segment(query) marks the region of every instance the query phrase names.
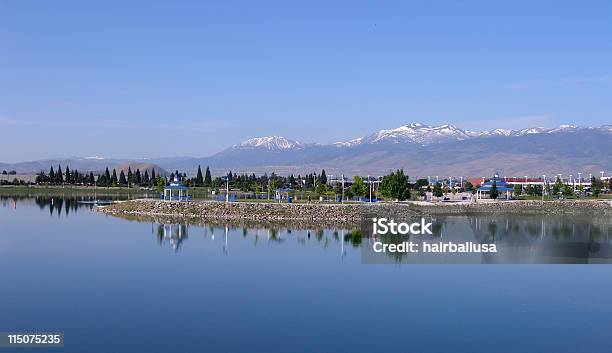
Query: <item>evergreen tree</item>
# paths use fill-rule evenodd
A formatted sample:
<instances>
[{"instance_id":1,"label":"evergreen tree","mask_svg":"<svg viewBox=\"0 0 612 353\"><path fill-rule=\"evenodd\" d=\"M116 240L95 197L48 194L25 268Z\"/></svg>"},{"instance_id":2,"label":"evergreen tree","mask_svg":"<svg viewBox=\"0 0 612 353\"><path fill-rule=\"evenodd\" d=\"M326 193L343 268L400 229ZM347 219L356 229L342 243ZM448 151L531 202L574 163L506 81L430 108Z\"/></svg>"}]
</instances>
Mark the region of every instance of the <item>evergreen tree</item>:
<instances>
[{"instance_id":1,"label":"evergreen tree","mask_svg":"<svg viewBox=\"0 0 612 353\"><path fill-rule=\"evenodd\" d=\"M198 165L197 176L196 174L195 185L198 186L202 186L204 182L204 181L200 165Z\"/></svg>"},{"instance_id":2,"label":"evergreen tree","mask_svg":"<svg viewBox=\"0 0 612 353\"><path fill-rule=\"evenodd\" d=\"M71 175L70 170L68 166L66 166L65 174L64 176L66 183L70 184L71 183L72 183Z\"/></svg>"},{"instance_id":3,"label":"evergreen tree","mask_svg":"<svg viewBox=\"0 0 612 353\"><path fill-rule=\"evenodd\" d=\"M90 171L88 183L91 185L95 184L95 179L93 174L94 173Z\"/></svg>"},{"instance_id":4,"label":"evergreen tree","mask_svg":"<svg viewBox=\"0 0 612 353\"><path fill-rule=\"evenodd\" d=\"M128 171L127 178L128 184L130 185L134 183L134 179L133 174L131 170L131 167L128 167Z\"/></svg>"},{"instance_id":5,"label":"evergreen tree","mask_svg":"<svg viewBox=\"0 0 612 353\"><path fill-rule=\"evenodd\" d=\"M56 177L57 183L62 183L64 182L64 178L63 178L61 165L58 166L58 172L57 170Z\"/></svg>"},{"instance_id":6,"label":"evergreen tree","mask_svg":"<svg viewBox=\"0 0 612 353\"><path fill-rule=\"evenodd\" d=\"M145 169L145 170L142 182L143 182L144 185L148 185L150 183L150 179L148 174L148 170Z\"/></svg>"},{"instance_id":7,"label":"evergreen tree","mask_svg":"<svg viewBox=\"0 0 612 353\"><path fill-rule=\"evenodd\" d=\"M326 173L324 169L322 169L322 171L319 177L319 183L326 184L327 184L327 178Z\"/></svg>"},{"instance_id":8,"label":"evergreen tree","mask_svg":"<svg viewBox=\"0 0 612 353\"><path fill-rule=\"evenodd\" d=\"M116 171L114 168L112 174L110 181L110 184L114 186L118 183L118 181Z\"/></svg>"},{"instance_id":9,"label":"evergreen tree","mask_svg":"<svg viewBox=\"0 0 612 353\"><path fill-rule=\"evenodd\" d=\"M207 186L211 186L212 184L212 179L210 171L208 165L206 168L204 180L204 185Z\"/></svg>"},{"instance_id":10,"label":"evergreen tree","mask_svg":"<svg viewBox=\"0 0 612 353\"><path fill-rule=\"evenodd\" d=\"M119 178L119 184L122 185L126 185L127 183L127 181L123 170L121 170Z\"/></svg>"},{"instance_id":11,"label":"evergreen tree","mask_svg":"<svg viewBox=\"0 0 612 353\"><path fill-rule=\"evenodd\" d=\"M464 184L464 187L465 191L472 191L474 189L473 185L470 181L466 181Z\"/></svg>"},{"instance_id":12,"label":"evergreen tree","mask_svg":"<svg viewBox=\"0 0 612 353\"><path fill-rule=\"evenodd\" d=\"M151 182L152 184L157 182L157 177L155 171L155 170L156 169L152 168L151 178Z\"/></svg>"},{"instance_id":13,"label":"evergreen tree","mask_svg":"<svg viewBox=\"0 0 612 353\"><path fill-rule=\"evenodd\" d=\"M137 170L134 177L134 182L139 185L142 183L142 179L141 174L139 169L137 169Z\"/></svg>"},{"instance_id":14,"label":"evergreen tree","mask_svg":"<svg viewBox=\"0 0 612 353\"><path fill-rule=\"evenodd\" d=\"M495 199L497 199L499 195L496 184L496 180L494 178L492 186L490 190L490 198Z\"/></svg>"},{"instance_id":15,"label":"evergreen tree","mask_svg":"<svg viewBox=\"0 0 612 353\"><path fill-rule=\"evenodd\" d=\"M105 186L109 186L111 181L111 178L108 167L107 166L104 175L103 183Z\"/></svg>"},{"instance_id":16,"label":"evergreen tree","mask_svg":"<svg viewBox=\"0 0 612 353\"><path fill-rule=\"evenodd\" d=\"M50 167L49 176L49 181L52 183L56 182L55 181L55 174L53 166Z\"/></svg>"}]
</instances>

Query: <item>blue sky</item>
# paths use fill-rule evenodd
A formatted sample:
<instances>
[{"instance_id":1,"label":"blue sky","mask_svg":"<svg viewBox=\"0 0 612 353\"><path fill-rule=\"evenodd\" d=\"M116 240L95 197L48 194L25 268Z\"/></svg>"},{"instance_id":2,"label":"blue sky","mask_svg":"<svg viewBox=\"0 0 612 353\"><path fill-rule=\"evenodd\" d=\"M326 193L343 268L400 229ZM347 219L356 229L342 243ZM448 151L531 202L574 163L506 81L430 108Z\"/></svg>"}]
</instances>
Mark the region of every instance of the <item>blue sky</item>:
<instances>
[{"instance_id":1,"label":"blue sky","mask_svg":"<svg viewBox=\"0 0 612 353\"><path fill-rule=\"evenodd\" d=\"M9 162L53 157L102 155L112 157L206 156L249 137L275 134L308 142L330 142L353 138L378 130L412 122L432 124L449 123L472 129L552 126L567 123L597 125L612 123L612 2L494 2L326 1L292 2L219 1L163 2L4 1L0 5L0 161Z\"/></svg>"}]
</instances>

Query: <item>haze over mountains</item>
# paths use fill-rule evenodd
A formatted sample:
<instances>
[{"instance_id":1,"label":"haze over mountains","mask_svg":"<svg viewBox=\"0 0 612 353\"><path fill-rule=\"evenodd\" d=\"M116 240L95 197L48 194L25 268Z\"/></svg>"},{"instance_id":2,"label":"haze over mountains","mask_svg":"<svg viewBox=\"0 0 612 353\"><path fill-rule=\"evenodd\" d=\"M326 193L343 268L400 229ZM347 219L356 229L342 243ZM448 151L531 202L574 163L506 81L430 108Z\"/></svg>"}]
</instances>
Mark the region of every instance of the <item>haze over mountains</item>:
<instances>
[{"instance_id":1,"label":"haze over mountains","mask_svg":"<svg viewBox=\"0 0 612 353\"><path fill-rule=\"evenodd\" d=\"M279 136L270 136L253 138L228 148L209 157L176 157L138 160L108 159L97 157L48 160L10 164L0 163L0 169L15 170L21 173L31 173L49 169L51 165L66 165L81 170L103 170L106 166L113 167L130 162L146 163L149 167L156 165L167 170L178 170L194 173L198 165L210 166L213 174L222 174L230 170L234 172L262 173L275 171L280 174L317 172L324 168L328 174L363 175L382 175L393 169L403 168L410 176L438 175L443 176L481 176L490 175L496 171L508 176L568 174L609 172L612 168L612 124L596 127L580 127L573 125L563 125L556 128L543 128L539 127L516 130L495 129L486 131L475 131L465 130L452 125L430 126L418 122L392 129L382 130L359 138L328 144L306 143Z\"/></svg>"}]
</instances>

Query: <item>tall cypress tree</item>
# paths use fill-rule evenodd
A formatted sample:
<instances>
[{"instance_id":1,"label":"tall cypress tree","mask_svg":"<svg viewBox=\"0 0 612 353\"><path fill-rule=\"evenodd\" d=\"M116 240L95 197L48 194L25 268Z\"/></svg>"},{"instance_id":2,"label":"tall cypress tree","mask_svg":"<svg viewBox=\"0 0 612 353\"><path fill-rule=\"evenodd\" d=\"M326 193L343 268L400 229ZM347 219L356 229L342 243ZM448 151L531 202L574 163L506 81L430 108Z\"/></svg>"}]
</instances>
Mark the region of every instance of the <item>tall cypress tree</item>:
<instances>
[{"instance_id":1,"label":"tall cypress tree","mask_svg":"<svg viewBox=\"0 0 612 353\"><path fill-rule=\"evenodd\" d=\"M492 186L490 190L490 198L493 199L497 199L499 195L498 191L497 190L496 180L494 178Z\"/></svg>"},{"instance_id":2,"label":"tall cypress tree","mask_svg":"<svg viewBox=\"0 0 612 353\"><path fill-rule=\"evenodd\" d=\"M322 171L319 177L319 182L322 184L327 184L327 178L326 173L324 169L322 169Z\"/></svg>"},{"instance_id":3,"label":"tall cypress tree","mask_svg":"<svg viewBox=\"0 0 612 353\"><path fill-rule=\"evenodd\" d=\"M56 178L58 183L62 183L64 182L64 178L63 178L61 165L58 166L58 171L56 175Z\"/></svg>"},{"instance_id":4,"label":"tall cypress tree","mask_svg":"<svg viewBox=\"0 0 612 353\"><path fill-rule=\"evenodd\" d=\"M148 185L150 181L148 173L148 170L145 169L145 170L142 182L143 182L144 185Z\"/></svg>"},{"instance_id":5,"label":"tall cypress tree","mask_svg":"<svg viewBox=\"0 0 612 353\"><path fill-rule=\"evenodd\" d=\"M157 182L157 177L155 171L154 167L153 169L152 167L152 172L150 181L151 185L151 186L155 186Z\"/></svg>"},{"instance_id":6,"label":"tall cypress tree","mask_svg":"<svg viewBox=\"0 0 612 353\"><path fill-rule=\"evenodd\" d=\"M110 182L111 182L111 186L112 184L113 186L117 184L118 182L116 171L114 168L113 170Z\"/></svg>"},{"instance_id":7,"label":"tall cypress tree","mask_svg":"<svg viewBox=\"0 0 612 353\"><path fill-rule=\"evenodd\" d=\"M201 185L205 182L204 181L200 165L198 165L198 169L196 178L195 182L196 186L203 186Z\"/></svg>"},{"instance_id":8,"label":"tall cypress tree","mask_svg":"<svg viewBox=\"0 0 612 353\"><path fill-rule=\"evenodd\" d=\"M49 181L50 183L54 183L55 181L55 174L53 166L50 167L49 176Z\"/></svg>"},{"instance_id":9,"label":"tall cypress tree","mask_svg":"<svg viewBox=\"0 0 612 353\"><path fill-rule=\"evenodd\" d=\"M128 183L130 184L134 183L133 174L131 170L131 167L128 167L128 171L127 178Z\"/></svg>"},{"instance_id":10,"label":"tall cypress tree","mask_svg":"<svg viewBox=\"0 0 612 353\"><path fill-rule=\"evenodd\" d=\"M119 184L122 185L126 185L127 183L127 181L123 170L121 170L119 178Z\"/></svg>"},{"instance_id":11,"label":"tall cypress tree","mask_svg":"<svg viewBox=\"0 0 612 353\"><path fill-rule=\"evenodd\" d=\"M212 182L212 179L210 171L208 165L206 168L204 180L204 185L207 186L211 186Z\"/></svg>"},{"instance_id":12,"label":"tall cypress tree","mask_svg":"<svg viewBox=\"0 0 612 353\"><path fill-rule=\"evenodd\" d=\"M134 182L139 185L143 182L142 181L141 174L139 169L137 169L134 178Z\"/></svg>"},{"instance_id":13,"label":"tall cypress tree","mask_svg":"<svg viewBox=\"0 0 612 353\"><path fill-rule=\"evenodd\" d=\"M64 175L66 183L70 184L72 181L70 170L68 166L66 166L66 168L65 175Z\"/></svg>"},{"instance_id":14,"label":"tall cypress tree","mask_svg":"<svg viewBox=\"0 0 612 353\"><path fill-rule=\"evenodd\" d=\"M106 186L109 186L111 181L111 178L108 167L106 167L106 171L105 169L103 184Z\"/></svg>"}]
</instances>

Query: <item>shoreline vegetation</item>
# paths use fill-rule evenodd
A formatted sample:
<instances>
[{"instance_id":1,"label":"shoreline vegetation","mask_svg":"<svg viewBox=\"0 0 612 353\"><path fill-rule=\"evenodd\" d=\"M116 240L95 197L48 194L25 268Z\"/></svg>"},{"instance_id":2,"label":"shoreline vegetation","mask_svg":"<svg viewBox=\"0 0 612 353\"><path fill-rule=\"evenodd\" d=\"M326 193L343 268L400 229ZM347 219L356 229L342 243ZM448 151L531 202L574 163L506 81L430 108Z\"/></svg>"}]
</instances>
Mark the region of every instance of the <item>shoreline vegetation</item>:
<instances>
[{"instance_id":1,"label":"shoreline vegetation","mask_svg":"<svg viewBox=\"0 0 612 353\"><path fill-rule=\"evenodd\" d=\"M109 195L129 195L145 197L157 196L158 191L152 188L119 186L109 187L102 187L66 185L2 185L0 188L0 194L10 196L14 195L19 196L43 194L61 195L66 194L84 195L97 194L102 196ZM188 193L196 200L212 200L224 195L222 188L206 187L188 187ZM581 196L573 198L568 198L560 200L551 195L544 195L544 201L580 201L612 200L612 194L602 194L595 196ZM525 201L542 201L542 195L528 195L522 194L514 198L514 200ZM322 195L310 190L305 190L297 193L304 195L300 198L306 200L308 195L312 196L313 202L317 202L317 197ZM237 202L276 202L273 199L269 200L260 198L256 199L252 198L238 198ZM334 199L334 193L325 195L327 201ZM236 194L241 192L231 188L230 193ZM442 201L443 196L452 193L445 193L437 201ZM216 191L217 195L212 195L212 191ZM346 202L352 202L350 199ZM298 199L294 201L301 201Z\"/></svg>"},{"instance_id":2,"label":"shoreline vegetation","mask_svg":"<svg viewBox=\"0 0 612 353\"><path fill-rule=\"evenodd\" d=\"M424 216L495 214L554 215L596 215L603 216L612 215L612 202L608 201L580 200L548 201L509 201L470 203L436 203L416 202L394 203L390 202L367 204L322 204L318 203L304 204L237 202L192 201L188 202L167 202L150 199L138 199L117 202L110 205L97 207L96 211L112 215L126 217L162 217L186 220L206 220L272 222L284 221L301 222L328 222L341 224L355 224L372 217L381 216L399 219Z\"/></svg>"}]
</instances>

